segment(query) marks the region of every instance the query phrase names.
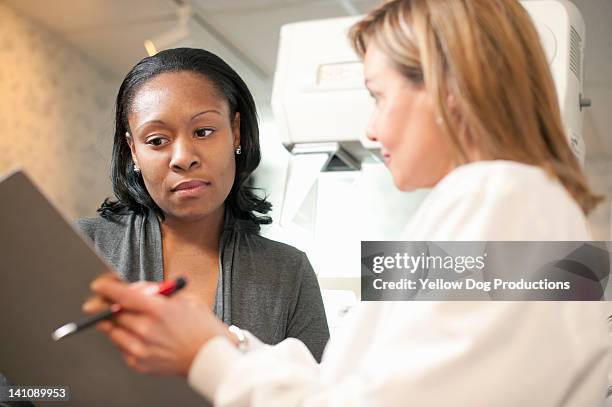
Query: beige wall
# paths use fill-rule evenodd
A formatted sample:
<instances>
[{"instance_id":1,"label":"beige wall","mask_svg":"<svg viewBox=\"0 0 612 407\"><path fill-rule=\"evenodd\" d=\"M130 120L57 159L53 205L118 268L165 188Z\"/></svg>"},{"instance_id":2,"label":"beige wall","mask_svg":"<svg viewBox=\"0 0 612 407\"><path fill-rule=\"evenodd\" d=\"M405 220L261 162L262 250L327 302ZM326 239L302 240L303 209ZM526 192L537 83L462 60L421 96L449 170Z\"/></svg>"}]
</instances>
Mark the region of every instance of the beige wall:
<instances>
[{"instance_id":1,"label":"beige wall","mask_svg":"<svg viewBox=\"0 0 612 407\"><path fill-rule=\"evenodd\" d=\"M114 94L117 88L116 80L98 69L84 56L53 34L31 23L0 1L0 174L16 166L24 167L40 187L62 211L65 215L71 218L94 214L102 198L110 194L108 171L112 140Z\"/></svg>"}]
</instances>

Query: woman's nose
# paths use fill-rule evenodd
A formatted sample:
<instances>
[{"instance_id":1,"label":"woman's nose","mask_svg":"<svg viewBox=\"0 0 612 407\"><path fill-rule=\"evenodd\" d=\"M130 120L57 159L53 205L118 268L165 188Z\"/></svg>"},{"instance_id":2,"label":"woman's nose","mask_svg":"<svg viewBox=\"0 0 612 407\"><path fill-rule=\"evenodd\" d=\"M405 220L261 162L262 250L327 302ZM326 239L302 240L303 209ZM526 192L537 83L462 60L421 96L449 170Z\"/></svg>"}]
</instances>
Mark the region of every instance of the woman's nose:
<instances>
[{"instance_id":1,"label":"woman's nose","mask_svg":"<svg viewBox=\"0 0 612 407\"><path fill-rule=\"evenodd\" d=\"M178 137L173 144L172 158L170 164L173 169L187 171L193 167L197 167L200 163L200 158L196 147L194 141L191 137Z\"/></svg>"},{"instance_id":2,"label":"woman's nose","mask_svg":"<svg viewBox=\"0 0 612 407\"><path fill-rule=\"evenodd\" d=\"M367 126L366 131L366 135L368 139L375 142L378 141L377 132L375 131L374 122L374 118L371 118Z\"/></svg>"}]
</instances>

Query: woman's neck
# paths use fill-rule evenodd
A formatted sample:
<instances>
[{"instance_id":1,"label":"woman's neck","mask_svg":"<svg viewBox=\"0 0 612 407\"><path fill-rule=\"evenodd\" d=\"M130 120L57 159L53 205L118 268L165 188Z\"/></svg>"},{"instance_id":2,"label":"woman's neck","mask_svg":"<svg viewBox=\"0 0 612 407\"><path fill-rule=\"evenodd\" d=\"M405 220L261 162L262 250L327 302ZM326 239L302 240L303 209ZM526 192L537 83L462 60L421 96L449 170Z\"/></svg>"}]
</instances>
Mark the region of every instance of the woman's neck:
<instances>
[{"instance_id":1,"label":"woman's neck","mask_svg":"<svg viewBox=\"0 0 612 407\"><path fill-rule=\"evenodd\" d=\"M164 221L160 223L162 238L165 242L172 241L173 243L182 244L194 245L207 250L217 250L221 233L223 229L224 223L225 208L222 206L210 214L198 219L184 219L168 216Z\"/></svg>"}]
</instances>

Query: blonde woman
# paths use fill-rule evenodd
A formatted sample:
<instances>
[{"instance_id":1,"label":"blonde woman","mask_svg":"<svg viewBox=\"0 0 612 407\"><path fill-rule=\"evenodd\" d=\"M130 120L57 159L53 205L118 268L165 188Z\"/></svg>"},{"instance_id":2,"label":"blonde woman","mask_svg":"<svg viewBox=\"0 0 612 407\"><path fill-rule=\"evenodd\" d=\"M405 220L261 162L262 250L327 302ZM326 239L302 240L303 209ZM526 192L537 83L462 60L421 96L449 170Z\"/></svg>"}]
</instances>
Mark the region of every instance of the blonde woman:
<instances>
[{"instance_id":1,"label":"blonde woman","mask_svg":"<svg viewBox=\"0 0 612 407\"><path fill-rule=\"evenodd\" d=\"M481 406L598 406L604 401L606 386L606 327L603 309L599 303L535 302L437 302L361 304L352 314L343 331L328 343L321 365L317 365L301 342L290 338L274 346L263 346L250 334L227 327L180 295L171 299L149 297L106 275L93 284L99 297L85 305L92 313L107 305L103 301L117 301L131 312L99 326L120 348L129 364L141 372L183 374L195 389L219 406ZM592 194L566 140L550 72L530 18L517 0L397 0L383 3L353 27L350 36L357 52L364 58L366 84L377 104L367 131L370 138L381 142L387 165L399 190L434 187L406 230L406 239L420 240L590 240L585 217L600 199Z\"/></svg>"}]
</instances>

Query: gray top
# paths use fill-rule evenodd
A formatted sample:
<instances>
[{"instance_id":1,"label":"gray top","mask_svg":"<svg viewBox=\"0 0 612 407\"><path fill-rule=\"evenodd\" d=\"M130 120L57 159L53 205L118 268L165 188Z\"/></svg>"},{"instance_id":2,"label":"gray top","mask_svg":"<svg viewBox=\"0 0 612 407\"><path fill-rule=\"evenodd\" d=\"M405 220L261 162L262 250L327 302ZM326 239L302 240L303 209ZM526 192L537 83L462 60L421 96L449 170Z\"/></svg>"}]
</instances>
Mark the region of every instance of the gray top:
<instances>
[{"instance_id":1,"label":"gray top","mask_svg":"<svg viewBox=\"0 0 612 407\"><path fill-rule=\"evenodd\" d=\"M214 311L218 318L228 325L233 324L249 331L267 344L276 344L289 336L303 341L318 361L329 338L329 332L318 282L309 261L304 253L291 246L264 238L258 234L259 227L251 221L234 219L226 209L225 225L220 238L220 271L214 304ZM162 281L164 275L163 268L161 230L159 222L154 212L150 211L145 216L133 213L118 216L112 221L100 217L79 219L76 224L108 261L127 281Z\"/></svg>"}]
</instances>

